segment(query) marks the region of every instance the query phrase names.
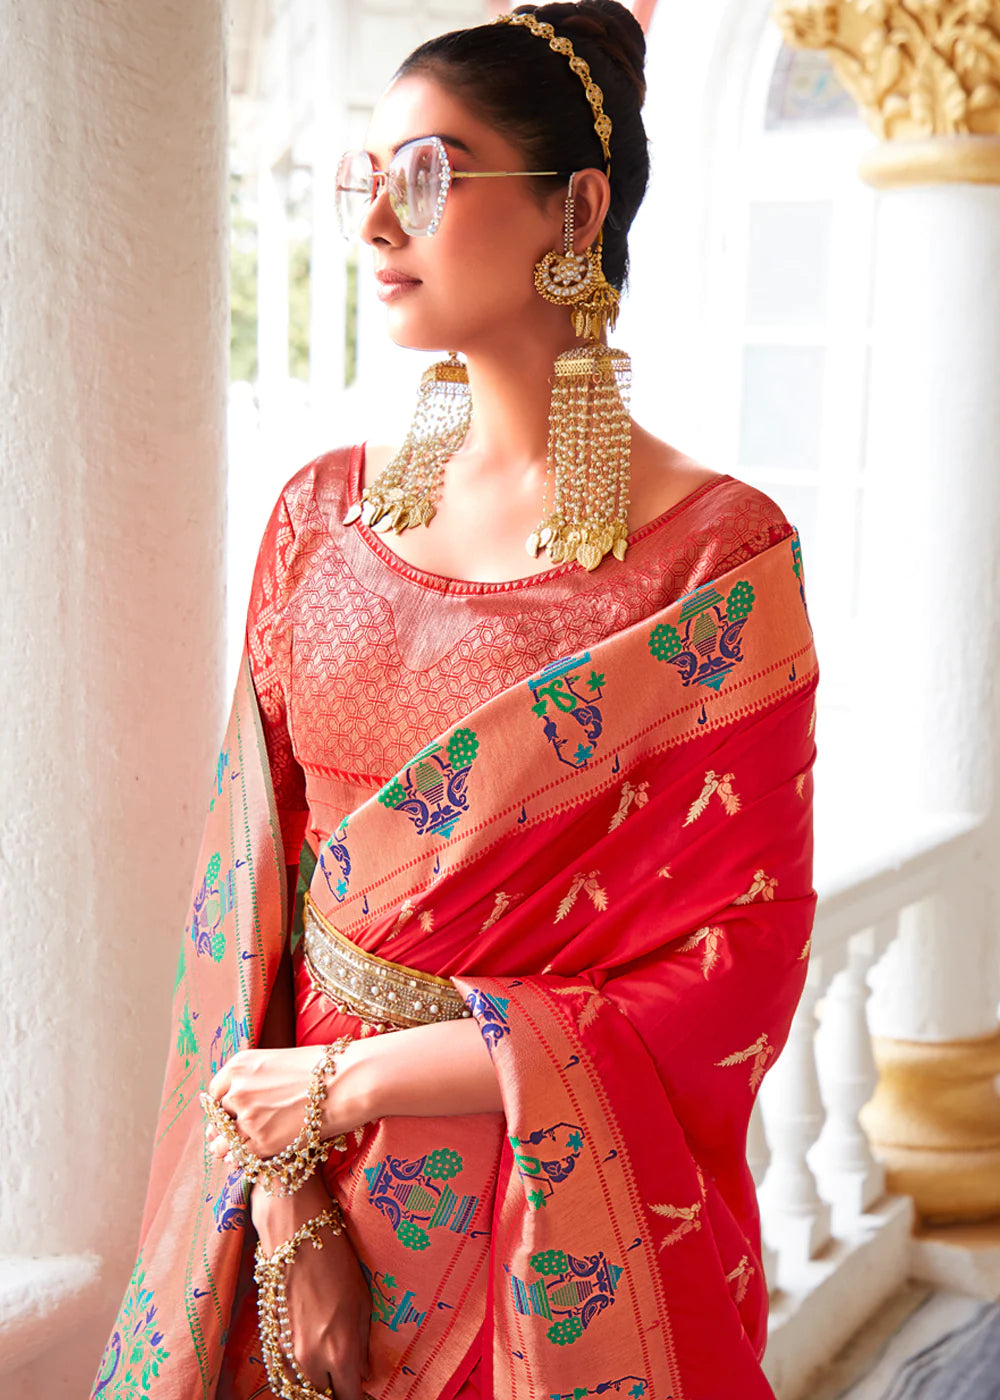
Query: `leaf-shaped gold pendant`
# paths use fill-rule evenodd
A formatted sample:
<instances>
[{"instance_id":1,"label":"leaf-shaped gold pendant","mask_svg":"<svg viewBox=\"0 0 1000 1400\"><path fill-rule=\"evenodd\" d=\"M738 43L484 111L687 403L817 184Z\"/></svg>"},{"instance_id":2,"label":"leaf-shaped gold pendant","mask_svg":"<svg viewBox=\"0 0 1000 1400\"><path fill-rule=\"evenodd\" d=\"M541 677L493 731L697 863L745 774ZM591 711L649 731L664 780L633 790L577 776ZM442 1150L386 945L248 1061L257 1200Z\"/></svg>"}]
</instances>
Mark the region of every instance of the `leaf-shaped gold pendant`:
<instances>
[{"instance_id":1,"label":"leaf-shaped gold pendant","mask_svg":"<svg viewBox=\"0 0 1000 1400\"><path fill-rule=\"evenodd\" d=\"M576 560L589 571L596 569L604 557L602 550L596 544L584 542L578 545L576 552Z\"/></svg>"},{"instance_id":2,"label":"leaf-shaped gold pendant","mask_svg":"<svg viewBox=\"0 0 1000 1400\"><path fill-rule=\"evenodd\" d=\"M602 557L612 550L615 540L615 532L613 524L609 523L594 532L592 536L592 542L600 549Z\"/></svg>"}]
</instances>

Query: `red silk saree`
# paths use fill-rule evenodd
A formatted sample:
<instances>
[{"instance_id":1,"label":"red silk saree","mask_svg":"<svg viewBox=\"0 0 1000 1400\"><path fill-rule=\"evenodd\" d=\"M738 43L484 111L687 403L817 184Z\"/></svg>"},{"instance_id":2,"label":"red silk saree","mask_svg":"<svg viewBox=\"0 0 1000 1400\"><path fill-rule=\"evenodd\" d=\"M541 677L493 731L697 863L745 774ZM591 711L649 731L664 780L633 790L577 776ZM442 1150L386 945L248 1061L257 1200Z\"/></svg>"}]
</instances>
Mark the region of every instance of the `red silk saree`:
<instances>
[{"instance_id":1,"label":"red silk saree","mask_svg":"<svg viewBox=\"0 0 1000 1400\"><path fill-rule=\"evenodd\" d=\"M688 1400L771 1396L761 1368L767 1309L754 1190L744 1158L747 1121L762 1077L783 1045L804 978L814 903L811 881L811 760L816 666L801 587L798 542L793 535L676 602L503 691L419 751L381 790L351 813L322 845L309 891L320 916L373 957L452 980L481 1026L501 1084L505 1113L441 1119L394 1118L370 1125L326 1165L326 1180L341 1202L373 1294L371 1395L377 1400L454 1396L474 1364L483 1395L579 1400L597 1393ZM256 1042L285 939L284 858L254 688L244 664L220 759L175 993L172 1045L137 1264L99 1371L92 1396L269 1396L253 1322L252 1233L239 1176L207 1155L198 1094L229 1054ZM364 1033L356 1017L330 1011L324 1034Z\"/></svg>"}]
</instances>

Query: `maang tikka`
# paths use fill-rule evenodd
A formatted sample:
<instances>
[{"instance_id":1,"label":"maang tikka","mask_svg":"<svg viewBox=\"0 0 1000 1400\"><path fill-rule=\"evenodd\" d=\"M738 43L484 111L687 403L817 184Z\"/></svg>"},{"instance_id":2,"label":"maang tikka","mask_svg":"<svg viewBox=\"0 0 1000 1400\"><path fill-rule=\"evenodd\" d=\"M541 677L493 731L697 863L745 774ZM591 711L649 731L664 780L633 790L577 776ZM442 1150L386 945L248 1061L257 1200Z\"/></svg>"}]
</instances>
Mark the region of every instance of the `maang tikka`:
<instances>
[{"instance_id":1,"label":"maang tikka","mask_svg":"<svg viewBox=\"0 0 1000 1400\"><path fill-rule=\"evenodd\" d=\"M575 199L571 175L567 192L563 250L547 253L534 268L535 288L545 299L570 310L575 333L587 342L558 356L553 371L548 443L549 478L553 486L553 506L525 542L533 558L545 547L554 564L575 560L592 572L609 552L622 561L627 551L631 433L629 410L631 363L627 353L603 345L604 332L616 326L620 294L605 279L602 264L603 230L589 249L578 254L573 248ZM401 449L345 515L345 525L362 518L366 524L400 532L433 519L447 461L466 438L472 412L467 373L454 351L447 360L432 365L423 375L414 419ZM523 26L569 60L571 69L583 82L610 178L610 119L603 110L603 92L593 80L587 62L576 55L571 42L530 12L500 15L490 23Z\"/></svg>"}]
</instances>

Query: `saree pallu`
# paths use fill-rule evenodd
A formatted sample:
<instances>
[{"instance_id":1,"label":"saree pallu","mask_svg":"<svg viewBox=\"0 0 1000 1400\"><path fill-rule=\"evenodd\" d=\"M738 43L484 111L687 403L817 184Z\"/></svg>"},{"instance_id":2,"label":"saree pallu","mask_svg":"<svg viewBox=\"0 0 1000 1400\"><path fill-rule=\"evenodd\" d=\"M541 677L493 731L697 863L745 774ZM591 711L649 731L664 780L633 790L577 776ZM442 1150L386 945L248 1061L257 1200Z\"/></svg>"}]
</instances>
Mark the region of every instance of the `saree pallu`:
<instances>
[{"instance_id":1,"label":"saree pallu","mask_svg":"<svg viewBox=\"0 0 1000 1400\"><path fill-rule=\"evenodd\" d=\"M374 1296L368 1393L376 1400L451 1396L475 1360L483 1394L528 1400L614 1394L669 1400L771 1397L761 1366L767 1311L755 1195L744 1154L748 1119L760 1082L782 1047L804 982L814 904L811 876L811 777L816 666L794 534L687 597L504 691L426 746L322 845L309 891L320 920L374 958L451 980L478 1021L500 1080L503 1114L383 1120L359 1131L325 1166ZM207 1154L198 1094L229 1055L256 1042L285 941L284 861L252 684L244 664L219 765L176 986L171 1050L137 1263L92 1395L269 1396L254 1329L248 1327L252 1238L240 1175ZM342 1010L339 1024L361 1035L362 1021Z\"/></svg>"}]
</instances>

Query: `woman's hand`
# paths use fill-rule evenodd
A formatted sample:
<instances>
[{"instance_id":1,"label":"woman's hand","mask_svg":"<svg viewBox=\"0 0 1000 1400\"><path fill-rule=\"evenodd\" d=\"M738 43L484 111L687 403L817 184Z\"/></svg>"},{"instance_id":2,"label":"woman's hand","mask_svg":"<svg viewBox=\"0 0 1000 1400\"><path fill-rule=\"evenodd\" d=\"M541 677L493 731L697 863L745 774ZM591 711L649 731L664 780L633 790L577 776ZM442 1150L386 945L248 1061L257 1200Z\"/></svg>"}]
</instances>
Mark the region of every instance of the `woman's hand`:
<instances>
[{"instance_id":1,"label":"woman's hand","mask_svg":"<svg viewBox=\"0 0 1000 1400\"><path fill-rule=\"evenodd\" d=\"M315 1045L286 1048L249 1049L235 1053L211 1080L208 1091L236 1121L237 1128L252 1151L261 1157L273 1157L297 1137L303 1126L309 1085L325 1047ZM338 1057L337 1070L327 1081L327 1094L323 1104L321 1136L324 1140L353 1130L371 1119L364 1085L349 1064L351 1045L342 1057ZM206 1132L212 1154L221 1158L229 1152L229 1144L209 1125Z\"/></svg>"},{"instance_id":2,"label":"woman's hand","mask_svg":"<svg viewBox=\"0 0 1000 1400\"><path fill-rule=\"evenodd\" d=\"M295 1359L300 1369L320 1392L329 1386L338 1400L362 1400L362 1382L368 1375L371 1295L347 1233L334 1237L326 1226L321 1230L323 1249L316 1249L307 1239L300 1244L286 1272L285 1281L289 1322ZM289 1198L268 1197L256 1186L251 1193L251 1214L264 1252L270 1254L308 1220L315 1217L330 1204L330 1196L323 1182L314 1176Z\"/></svg>"}]
</instances>

